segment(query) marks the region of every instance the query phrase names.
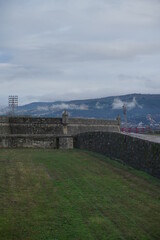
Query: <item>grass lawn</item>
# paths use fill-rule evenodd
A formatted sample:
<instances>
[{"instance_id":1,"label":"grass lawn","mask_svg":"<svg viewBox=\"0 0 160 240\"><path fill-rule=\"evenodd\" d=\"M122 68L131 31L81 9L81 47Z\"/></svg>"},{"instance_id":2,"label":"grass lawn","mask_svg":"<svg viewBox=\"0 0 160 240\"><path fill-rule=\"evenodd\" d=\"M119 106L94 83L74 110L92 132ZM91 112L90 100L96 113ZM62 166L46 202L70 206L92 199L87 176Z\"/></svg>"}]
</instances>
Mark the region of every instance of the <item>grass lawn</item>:
<instances>
[{"instance_id":1,"label":"grass lawn","mask_svg":"<svg viewBox=\"0 0 160 240\"><path fill-rule=\"evenodd\" d=\"M98 154L77 150L62 151L58 150L44 150L18 149L16 150L0 150L0 240L88 240L92 239L99 240L139 239L141 240L160 239L160 181L144 173L132 169Z\"/></svg>"}]
</instances>

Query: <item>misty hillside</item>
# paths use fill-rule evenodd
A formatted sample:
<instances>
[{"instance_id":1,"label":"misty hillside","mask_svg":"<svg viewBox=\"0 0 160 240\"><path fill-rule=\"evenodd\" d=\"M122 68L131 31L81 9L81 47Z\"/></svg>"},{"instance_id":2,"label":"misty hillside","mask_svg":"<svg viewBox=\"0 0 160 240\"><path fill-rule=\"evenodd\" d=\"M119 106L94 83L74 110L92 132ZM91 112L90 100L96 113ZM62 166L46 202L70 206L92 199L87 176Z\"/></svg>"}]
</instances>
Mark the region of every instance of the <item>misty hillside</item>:
<instances>
[{"instance_id":1,"label":"misty hillside","mask_svg":"<svg viewBox=\"0 0 160 240\"><path fill-rule=\"evenodd\" d=\"M108 119L112 119L116 118L119 113L123 122L123 114L122 107L125 103L127 107L127 114L128 122L135 123L137 124L141 122L145 124L154 123L160 123L160 94L155 95L147 94L131 94L129 95L100 98L99 99L77 100L69 101L47 102L36 102L32 103L22 106L18 107L17 112L18 115L28 115L36 117L40 116L45 117L57 117L61 116L62 112L67 109L71 117L99 118ZM4 111L1 111L1 114L4 114Z\"/></svg>"}]
</instances>

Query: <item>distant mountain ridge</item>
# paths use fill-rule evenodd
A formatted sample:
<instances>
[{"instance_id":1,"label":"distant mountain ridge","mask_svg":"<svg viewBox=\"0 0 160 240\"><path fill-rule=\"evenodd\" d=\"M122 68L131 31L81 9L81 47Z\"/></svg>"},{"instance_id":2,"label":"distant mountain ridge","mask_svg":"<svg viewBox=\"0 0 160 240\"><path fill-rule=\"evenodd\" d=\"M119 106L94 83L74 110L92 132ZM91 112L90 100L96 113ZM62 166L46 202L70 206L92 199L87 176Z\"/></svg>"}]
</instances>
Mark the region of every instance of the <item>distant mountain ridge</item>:
<instances>
[{"instance_id":1,"label":"distant mountain ridge","mask_svg":"<svg viewBox=\"0 0 160 240\"><path fill-rule=\"evenodd\" d=\"M78 100L67 101L47 102L34 102L23 106L19 106L16 113L19 115L28 115L36 117L57 117L61 116L62 112L67 109L71 117L96 118L113 119L120 115L123 122L123 113L122 108L124 104L127 106L127 116L128 122L131 122L133 124L143 123L144 124L160 124L160 94L128 94L130 95L114 96L94 99Z\"/></svg>"}]
</instances>

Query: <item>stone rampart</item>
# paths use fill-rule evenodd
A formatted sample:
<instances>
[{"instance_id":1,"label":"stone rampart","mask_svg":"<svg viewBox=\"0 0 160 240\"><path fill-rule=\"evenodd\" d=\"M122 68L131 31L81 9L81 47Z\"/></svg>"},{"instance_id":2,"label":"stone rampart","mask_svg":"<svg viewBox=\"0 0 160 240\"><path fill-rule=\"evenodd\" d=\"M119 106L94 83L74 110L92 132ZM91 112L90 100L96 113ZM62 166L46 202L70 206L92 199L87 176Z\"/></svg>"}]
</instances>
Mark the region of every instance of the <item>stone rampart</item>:
<instances>
[{"instance_id":1,"label":"stone rampart","mask_svg":"<svg viewBox=\"0 0 160 240\"><path fill-rule=\"evenodd\" d=\"M68 123L71 124L87 125L105 125L103 126L110 125L118 125L118 121L116 120L110 120L98 119L94 119L90 118L92 119L78 118L69 118Z\"/></svg>"},{"instance_id":2,"label":"stone rampart","mask_svg":"<svg viewBox=\"0 0 160 240\"><path fill-rule=\"evenodd\" d=\"M118 132L119 130L119 126L117 121L111 120L101 120L91 119L69 118L66 124L63 123L62 118L42 118L20 117L11 117L9 118L5 117L0 117L0 134L47 134L60 135L64 134L64 127L66 129L65 133L71 135L75 135L79 133L91 131L114 131Z\"/></svg>"},{"instance_id":3,"label":"stone rampart","mask_svg":"<svg viewBox=\"0 0 160 240\"><path fill-rule=\"evenodd\" d=\"M80 133L94 131L114 131L118 132L119 128L118 121L106 120L87 119L73 118L68 118L66 111L61 118L42 118L20 117L0 117L0 147L32 147L55 148L69 148L73 147L73 136Z\"/></svg>"},{"instance_id":4,"label":"stone rampart","mask_svg":"<svg viewBox=\"0 0 160 240\"><path fill-rule=\"evenodd\" d=\"M98 131L109 132L119 132L120 130L119 126L118 121L114 120L110 120L92 119L85 119L75 118L71 118L70 120L69 118L67 129L68 127L68 134L75 135L79 133L88 132Z\"/></svg>"},{"instance_id":5,"label":"stone rampart","mask_svg":"<svg viewBox=\"0 0 160 240\"><path fill-rule=\"evenodd\" d=\"M11 133L10 129L9 118L7 117L0 117L0 134L10 134Z\"/></svg>"},{"instance_id":6,"label":"stone rampart","mask_svg":"<svg viewBox=\"0 0 160 240\"><path fill-rule=\"evenodd\" d=\"M71 136L64 136L42 135L32 135L28 134L30 135L0 135L0 148L35 148L54 149L72 149L73 147L73 137Z\"/></svg>"},{"instance_id":7,"label":"stone rampart","mask_svg":"<svg viewBox=\"0 0 160 240\"><path fill-rule=\"evenodd\" d=\"M55 136L59 134L63 134L63 130L62 119L60 118L38 118L16 117L13 117L9 118L10 133L13 134L51 134L55 135Z\"/></svg>"},{"instance_id":8,"label":"stone rampart","mask_svg":"<svg viewBox=\"0 0 160 240\"><path fill-rule=\"evenodd\" d=\"M77 148L84 149L100 153L105 155L111 158L118 159L131 166L139 170L142 170L160 179L160 144L141 139L134 137L118 133L104 132L91 132L89 133L82 133L76 136L74 146Z\"/></svg>"},{"instance_id":9,"label":"stone rampart","mask_svg":"<svg viewBox=\"0 0 160 240\"><path fill-rule=\"evenodd\" d=\"M31 118L33 117L9 117L8 120L10 124L62 124L62 118L49 118L35 117ZM1 116L0 118L1 119ZM7 117L6 118L7 120ZM1 120L0 121L1 123Z\"/></svg>"}]
</instances>

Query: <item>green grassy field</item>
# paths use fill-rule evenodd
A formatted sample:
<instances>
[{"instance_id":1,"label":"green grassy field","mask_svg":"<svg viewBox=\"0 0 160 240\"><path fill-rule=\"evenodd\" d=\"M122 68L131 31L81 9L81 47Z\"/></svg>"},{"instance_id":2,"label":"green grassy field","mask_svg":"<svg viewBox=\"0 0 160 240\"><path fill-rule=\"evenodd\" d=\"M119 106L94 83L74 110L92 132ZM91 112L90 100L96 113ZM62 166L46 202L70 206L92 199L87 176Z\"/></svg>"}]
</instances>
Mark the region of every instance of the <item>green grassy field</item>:
<instances>
[{"instance_id":1,"label":"green grassy field","mask_svg":"<svg viewBox=\"0 0 160 240\"><path fill-rule=\"evenodd\" d=\"M97 154L76 150L65 151L47 150L0 150L0 239L5 240L73 240L88 240L93 239L98 240L139 239L141 240L160 239L160 181L146 174L139 172L114 161L112 161L103 156Z\"/></svg>"}]
</instances>

